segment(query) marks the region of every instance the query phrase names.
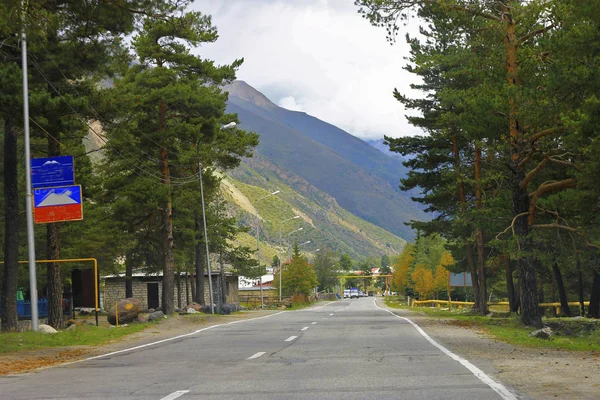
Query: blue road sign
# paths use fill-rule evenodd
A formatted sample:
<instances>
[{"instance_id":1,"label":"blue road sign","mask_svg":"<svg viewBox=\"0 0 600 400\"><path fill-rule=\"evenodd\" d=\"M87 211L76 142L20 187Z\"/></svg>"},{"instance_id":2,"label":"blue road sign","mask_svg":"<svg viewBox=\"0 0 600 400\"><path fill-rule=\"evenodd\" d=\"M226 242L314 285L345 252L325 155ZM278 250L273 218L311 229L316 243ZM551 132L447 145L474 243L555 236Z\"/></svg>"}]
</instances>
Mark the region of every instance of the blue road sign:
<instances>
[{"instance_id":1,"label":"blue road sign","mask_svg":"<svg viewBox=\"0 0 600 400\"><path fill-rule=\"evenodd\" d=\"M81 185L34 189L33 193L34 203L34 221L37 223L47 223L67 221L80 220L83 218Z\"/></svg>"},{"instance_id":2,"label":"blue road sign","mask_svg":"<svg viewBox=\"0 0 600 400\"><path fill-rule=\"evenodd\" d=\"M31 159L31 169L32 187L34 188L58 186L70 185L74 185L74 164L72 155L60 156L45 158L35 158Z\"/></svg>"},{"instance_id":3,"label":"blue road sign","mask_svg":"<svg viewBox=\"0 0 600 400\"><path fill-rule=\"evenodd\" d=\"M72 185L70 186L66 186L36 189L33 191L34 199L34 208L53 206L63 206L77 204L81 204L81 185Z\"/></svg>"}]
</instances>

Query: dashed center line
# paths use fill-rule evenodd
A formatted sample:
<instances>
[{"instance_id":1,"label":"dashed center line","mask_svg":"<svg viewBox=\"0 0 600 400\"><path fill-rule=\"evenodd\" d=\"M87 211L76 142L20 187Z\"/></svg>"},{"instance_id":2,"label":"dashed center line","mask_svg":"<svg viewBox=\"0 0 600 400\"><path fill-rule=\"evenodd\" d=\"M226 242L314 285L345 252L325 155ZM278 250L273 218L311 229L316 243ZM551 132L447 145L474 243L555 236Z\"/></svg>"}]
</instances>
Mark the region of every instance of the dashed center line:
<instances>
[{"instance_id":1,"label":"dashed center line","mask_svg":"<svg viewBox=\"0 0 600 400\"><path fill-rule=\"evenodd\" d=\"M331 313L328 315L332 316L335 314Z\"/></svg>"},{"instance_id":2,"label":"dashed center line","mask_svg":"<svg viewBox=\"0 0 600 400\"><path fill-rule=\"evenodd\" d=\"M313 325L317 324L316 320L315 322L310 323Z\"/></svg>"},{"instance_id":3,"label":"dashed center line","mask_svg":"<svg viewBox=\"0 0 600 400\"><path fill-rule=\"evenodd\" d=\"M302 331L306 331L309 327L304 327L300 330Z\"/></svg>"},{"instance_id":4,"label":"dashed center line","mask_svg":"<svg viewBox=\"0 0 600 400\"><path fill-rule=\"evenodd\" d=\"M176 399L185 394L189 392L189 390L178 390L180 391L176 391L160 399L161 400L172 400Z\"/></svg>"},{"instance_id":5,"label":"dashed center line","mask_svg":"<svg viewBox=\"0 0 600 400\"><path fill-rule=\"evenodd\" d=\"M258 352L253 355L247 358L247 360L250 360L255 359L265 354L265 352Z\"/></svg>"},{"instance_id":6,"label":"dashed center line","mask_svg":"<svg viewBox=\"0 0 600 400\"><path fill-rule=\"evenodd\" d=\"M291 336L284 341L289 342L294 340L299 336Z\"/></svg>"}]
</instances>

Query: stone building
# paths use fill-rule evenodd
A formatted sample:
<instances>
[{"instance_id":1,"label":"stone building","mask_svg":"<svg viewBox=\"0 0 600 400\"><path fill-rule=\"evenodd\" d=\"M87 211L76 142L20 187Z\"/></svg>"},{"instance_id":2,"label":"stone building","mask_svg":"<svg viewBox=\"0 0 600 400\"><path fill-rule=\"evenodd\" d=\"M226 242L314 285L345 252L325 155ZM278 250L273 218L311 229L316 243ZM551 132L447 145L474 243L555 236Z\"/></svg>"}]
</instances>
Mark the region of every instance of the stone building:
<instances>
[{"instance_id":1,"label":"stone building","mask_svg":"<svg viewBox=\"0 0 600 400\"><path fill-rule=\"evenodd\" d=\"M143 309L157 308L161 306L162 292L162 272L153 274L140 272L132 273L132 285L133 297L141 301ZM108 310L117 301L125 298L125 274L112 275L101 277L101 308ZM177 308L180 300L183 308L188 304L188 297L193 302L191 285L195 285L195 275L189 275L187 283L185 275L181 274L179 279L180 285L175 277L174 303ZM226 303L239 303L238 288L238 276L227 272L225 276L226 288ZM218 304L220 296L221 280L221 275L217 272L212 272L213 296L214 303ZM209 292L208 275L205 273L204 286L204 290L205 304L209 304Z\"/></svg>"}]
</instances>

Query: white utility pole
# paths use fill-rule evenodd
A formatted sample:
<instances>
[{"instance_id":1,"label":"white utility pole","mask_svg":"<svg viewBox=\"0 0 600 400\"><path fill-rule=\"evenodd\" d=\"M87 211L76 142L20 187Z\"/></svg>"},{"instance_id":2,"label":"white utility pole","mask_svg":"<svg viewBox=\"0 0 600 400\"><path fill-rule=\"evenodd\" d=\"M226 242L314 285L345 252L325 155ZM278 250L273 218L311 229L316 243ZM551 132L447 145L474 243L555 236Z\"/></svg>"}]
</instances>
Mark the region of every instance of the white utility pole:
<instances>
[{"instance_id":1,"label":"white utility pole","mask_svg":"<svg viewBox=\"0 0 600 400\"><path fill-rule=\"evenodd\" d=\"M34 234L33 211L32 206L33 202L32 195L31 172L30 137L29 112L28 87L28 75L27 54L25 3L23 0L21 39L22 59L23 93L24 133L25 161L26 189L26 203L27 225L29 268L31 313L32 330L36 332L39 328L38 309L37 286L35 241Z\"/></svg>"}]
</instances>

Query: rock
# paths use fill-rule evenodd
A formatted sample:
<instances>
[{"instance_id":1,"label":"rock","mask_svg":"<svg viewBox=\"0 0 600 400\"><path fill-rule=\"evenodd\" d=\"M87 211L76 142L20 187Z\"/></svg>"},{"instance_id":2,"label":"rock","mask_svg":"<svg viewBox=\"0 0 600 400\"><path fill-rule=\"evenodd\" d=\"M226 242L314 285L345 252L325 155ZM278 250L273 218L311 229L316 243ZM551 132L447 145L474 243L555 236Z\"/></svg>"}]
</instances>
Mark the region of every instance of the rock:
<instances>
[{"instance_id":1,"label":"rock","mask_svg":"<svg viewBox=\"0 0 600 400\"><path fill-rule=\"evenodd\" d=\"M491 319L492 318L494 317L494 313L492 312L491 312L487 314L486 317Z\"/></svg>"},{"instance_id":2,"label":"rock","mask_svg":"<svg viewBox=\"0 0 600 400\"><path fill-rule=\"evenodd\" d=\"M68 330L73 330L77 328L79 326L76 324L72 324L70 325L65 329Z\"/></svg>"},{"instance_id":3,"label":"rock","mask_svg":"<svg viewBox=\"0 0 600 400\"><path fill-rule=\"evenodd\" d=\"M183 309L181 308L175 308L175 312L179 313L183 312Z\"/></svg>"},{"instance_id":4,"label":"rock","mask_svg":"<svg viewBox=\"0 0 600 400\"><path fill-rule=\"evenodd\" d=\"M201 307L201 311L205 313L209 314L211 313L211 309L209 305L206 305ZM213 306L216 313L217 308L216 304L215 306L214 304Z\"/></svg>"},{"instance_id":5,"label":"rock","mask_svg":"<svg viewBox=\"0 0 600 400\"><path fill-rule=\"evenodd\" d=\"M142 315L138 315L137 320L138 323L147 323L148 321L148 317L146 317Z\"/></svg>"},{"instance_id":6,"label":"rock","mask_svg":"<svg viewBox=\"0 0 600 400\"><path fill-rule=\"evenodd\" d=\"M226 315L230 315L234 310L235 312L235 306L226 303L221 306L221 314Z\"/></svg>"},{"instance_id":7,"label":"rock","mask_svg":"<svg viewBox=\"0 0 600 400\"><path fill-rule=\"evenodd\" d=\"M163 312L161 311L155 311L148 316L148 320L151 321L159 320L164 318L165 316Z\"/></svg>"},{"instance_id":8,"label":"rock","mask_svg":"<svg viewBox=\"0 0 600 400\"><path fill-rule=\"evenodd\" d=\"M39 332L47 334L56 334L57 332L58 331L49 325L44 324L40 324L39 327Z\"/></svg>"},{"instance_id":9,"label":"rock","mask_svg":"<svg viewBox=\"0 0 600 400\"><path fill-rule=\"evenodd\" d=\"M572 319L574 320L581 320L585 318L582 316L577 316Z\"/></svg>"},{"instance_id":10,"label":"rock","mask_svg":"<svg viewBox=\"0 0 600 400\"><path fill-rule=\"evenodd\" d=\"M66 326L69 327L73 325L81 325L82 323L83 322L73 319L69 319L71 320L66 321Z\"/></svg>"},{"instance_id":11,"label":"rock","mask_svg":"<svg viewBox=\"0 0 600 400\"><path fill-rule=\"evenodd\" d=\"M544 327L544 328L531 332L529 336L531 337L535 337L541 339L548 340L552 338L553 334L552 330L548 327Z\"/></svg>"},{"instance_id":12,"label":"rock","mask_svg":"<svg viewBox=\"0 0 600 400\"><path fill-rule=\"evenodd\" d=\"M128 299L120 300L117 304L118 310L119 324L128 323L134 321L142 310L141 302L134 298L126 298ZM110 310L107 316L107 321L112 325L116 325L116 310L114 304Z\"/></svg>"},{"instance_id":13,"label":"rock","mask_svg":"<svg viewBox=\"0 0 600 400\"><path fill-rule=\"evenodd\" d=\"M154 313L152 312L157 311L153 308L151 308L146 311L149 313Z\"/></svg>"},{"instance_id":14,"label":"rock","mask_svg":"<svg viewBox=\"0 0 600 400\"><path fill-rule=\"evenodd\" d=\"M193 308L196 312L201 312L202 310L202 305L199 304L195 302L191 302L193 303L188 304L186 308L187 309Z\"/></svg>"},{"instance_id":15,"label":"rock","mask_svg":"<svg viewBox=\"0 0 600 400\"><path fill-rule=\"evenodd\" d=\"M190 314L198 313L198 311L197 311L193 308L189 307L191 308L187 308L187 313Z\"/></svg>"}]
</instances>

